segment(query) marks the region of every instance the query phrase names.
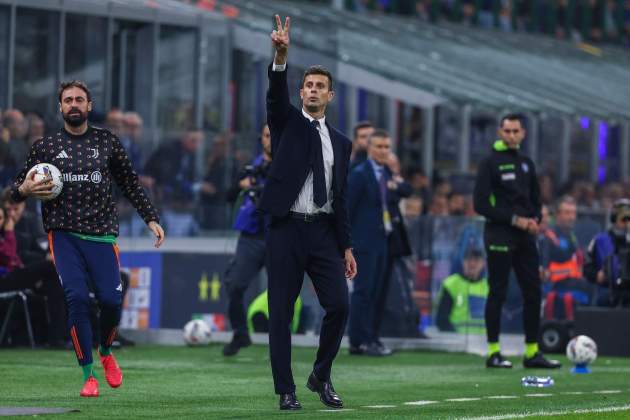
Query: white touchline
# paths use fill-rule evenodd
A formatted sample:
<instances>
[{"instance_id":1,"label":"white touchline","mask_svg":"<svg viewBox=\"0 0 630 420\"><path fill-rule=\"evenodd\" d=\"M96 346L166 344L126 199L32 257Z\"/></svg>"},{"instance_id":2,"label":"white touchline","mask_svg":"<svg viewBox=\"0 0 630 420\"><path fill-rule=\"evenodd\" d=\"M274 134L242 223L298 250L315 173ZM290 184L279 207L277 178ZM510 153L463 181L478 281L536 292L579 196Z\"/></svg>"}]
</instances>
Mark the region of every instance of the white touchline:
<instances>
[{"instance_id":1,"label":"white touchline","mask_svg":"<svg viewBox=\"0 0 630 420\"><path fill-rule=\"evenodd\" d=\"M450 402L459 402L476 401L481 400L481 398L454 398L450 399L446 399L445 401Z\"/></svg>"},{"instance_id":2,"label":"white touchline","mask_svg":"<svg viewBox=\"0 0 630 420\"><path fill-rule=\"evenodd\" d=\"M342 412L355 411L355 409L321 409L317 411L324 412Z\"/></svg>"},{"instance_id":3,"label":"white touchline","mask_svg":"<svg viewBox=\"0 0 630 420\"><path fill-rule=\"evenodd\" d=\"M406 402L403 404L408 405L419 406L433 404L439 402L437 401L416 401L412 402Z\"/></svg>"},{"instance_id":4,"label":"white touchline","mask_svg":"<svg viewBox=\"0 0 630 420\"><path fill-rule=\"evenodd\" d=\"M598 394L617 394L623 392L620 390L602 390L600 391L593 391L593 393Z\"/></svg>"},{"instance_id":5,"label":"white touchline","mask_svg":"<svg viewBox=\"0 0 630 420\"><path fill-rule=\"evenodd\" d=\"M393 405L373 405L369 406L363 406L362 408L380 409L383 408L394 408L397 406Z\"/></svg>"},{"instance_id":6,"label":"white touchline","mask_svg":"<svg viewBox=\"0 0 630 420\"><path fill-rule=\"evenodd\" d=\"M549 397L554 395L550 393L549 394L535 393L533 394L525 394L526 397Z\"/></svg>"},{"instance_id":7,"label":"white touchline","mask_svg":"<svg viewBox=\"0 0 630 420\"><path fill-rule=\"evenodd\" d=\"M535 412L519 413L500 415L493 416L463 417L456 419L458 420L504 420L534 417L540 417L557 416L569 414L579 414L600 413L604 413L624 411L630 411L630 405L624 405L622 406L615 406L592 409L585 409L567 410L544 412L546 411Z\"/></svg>"},{"instance_id":8,"label":"white touchline","mask_svg":"<svg viewBox=\"0 0 630 420\"><path fill-rule=\"evenodd\" d=\"M499 395L495 396L489 396L485 398L492 399L514 399L518 398L517 396L507 395Z\"/></svg>"},{"instance_id":9,"label":"white touchline","mask_svg":"<svg viewBox=\"0 0 630 420\"><path fill-rule=\"evenodd\" d=\"M563 392L560 394L569 395L582 395L586 393L582 391L569 391L567 392Z\"/></svg>"}]
</instances>

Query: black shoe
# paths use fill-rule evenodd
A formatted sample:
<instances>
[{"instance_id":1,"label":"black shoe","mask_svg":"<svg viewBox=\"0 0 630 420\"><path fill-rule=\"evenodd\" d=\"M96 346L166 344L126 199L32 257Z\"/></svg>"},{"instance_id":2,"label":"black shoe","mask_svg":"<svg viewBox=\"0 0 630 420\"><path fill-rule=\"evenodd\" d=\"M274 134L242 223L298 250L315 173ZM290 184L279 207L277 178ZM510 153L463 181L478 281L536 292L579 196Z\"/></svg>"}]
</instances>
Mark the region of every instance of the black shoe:
<instances>
[{"instance_id":1,"label":"black shoe","mask_svg":"<svg viewBox=\"0 0 630 420\"><path fill-rule=\"evenodd\" d=\"M246 335L242 336L234 336L231 342L225 345L223 349L223 356L233 356L237 354L241 348L249 347L252 343L250 337Z\"/></svg>"},{"instance_id":2,"label":"black shoe","mask_svg":"<svg viewBox=\"0 0 630 420\"><path fill-rule=\"evenodd\" d=\"M317 378L314 373L311 373L309 377L306 385L308 389L319 394L321 402L328 407L335 408L339 409L343 407L343 402L340 398L336 393L332 384L330 381L322 381Z\"/></svg>"},{"instance_id":3,"label":"black shoe","mask_svg":"<svg viewBox=\"0 0 630 420\"><path fill-rule=\"evenodd\" d=\"M383 354L383 356L389 356L393 354L393 350L388 347L383 343L380 340L376 340L374 343L380 350Z\"/></svg>"},{"instance_id":4,"label":"black shoe","mask_svg":"<svg viewBox=\"0 0 630 420\"><path fill-rule=\"evenodd\" d=\"M351 344L349 348L349 354L352 355L364 355L365 351L367 347L366 345L354 346Z\"/></svg>"},{"instance_id":5,"label":"black shoe","mask_svg":"<svg viewBox=\"0 0 630 420\"><path fill-rule=\"evenodd\" d=\"M541 352L537 352L533 357L529 358L524 358L523 362L523 366L526 368L556 369L561 367L561 363L556 360L549 360L545 358Z\"/></svg>"},{"instance_id":6,"label":"black shoe","mask_svg":"<svg viewBox=\"0 0 630 420\"><path fill-rule=\"evenodd\" d=\"M486 361L486 367L491 368L512 368L512 363L501 355L500 352L496 352L491 354Z\"/></svg>"},{"instance_id":7,"label":"black shoe","mask_svg":"<svg viewBox=\"0 0 630 420\"><path fill-rule=\"evenodd\" d=\"M281 394L279 400L279 406L280 410L301 410L302 407L297 398L295 392L291 392L293 393Z\"/></svg>"}]
</instances>

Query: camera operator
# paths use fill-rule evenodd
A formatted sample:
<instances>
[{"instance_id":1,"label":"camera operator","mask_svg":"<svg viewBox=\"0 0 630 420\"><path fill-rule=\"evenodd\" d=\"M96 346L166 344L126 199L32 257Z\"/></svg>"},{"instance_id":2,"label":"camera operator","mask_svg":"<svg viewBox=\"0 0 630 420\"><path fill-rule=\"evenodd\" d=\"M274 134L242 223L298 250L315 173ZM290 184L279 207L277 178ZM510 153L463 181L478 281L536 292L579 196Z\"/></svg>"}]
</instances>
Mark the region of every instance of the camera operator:
<instances>
[{"instance_id":1,"label":"camera operator","mask_svg":"<svg viewBox=\"0 0 630 420\"><path fill-rule=\"evenodd\" d=\"M243 300L245 292L251 281L260 271L264 267L265 259L265 245L263 221L261 216L257 209L257 203L263 188L268 168L271 162L271 140L269 128L265 124L261 134L262 153L254 159L251 165L246 166L239 178L238 186L239 196L242 200L233 228L240 232L235 255L226 271L225 280L228 297L228 315L233 331L233 340L223 348L223 355L232 356L237 354L240 348L248 346L252 343L248 333L245 309Z\"/></svg>"},{"instance_id":2,"label":"camera operator","mask_svg":"<svg viewBox=\"0 0 630 420\"><path fill-rule=\"evenodd\" d=\"M596 305L601 306L630 306L630 274L628 269L630 264L629 258L630 248L630 199L619 199L612 205L611 220L612 225L609 230L597 234L589 244L584 269L584 273L587 279L597 285L597 292Z\"/></svg>"}]
</instances>

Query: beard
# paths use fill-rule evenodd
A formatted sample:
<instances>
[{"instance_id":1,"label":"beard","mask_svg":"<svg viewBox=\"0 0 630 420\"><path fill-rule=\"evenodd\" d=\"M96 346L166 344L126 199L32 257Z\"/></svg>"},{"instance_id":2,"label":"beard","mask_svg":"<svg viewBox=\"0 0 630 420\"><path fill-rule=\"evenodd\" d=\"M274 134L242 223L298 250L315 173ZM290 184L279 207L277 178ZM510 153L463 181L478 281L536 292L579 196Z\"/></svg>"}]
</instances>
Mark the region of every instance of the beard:
<instances>
[{"instance_id":1,"label":"beard","mask_svg":"<svg viewBox=\"0 0 630 420\"><path fill-rule=\"evenodd\" d=\"M76 108L72 108L67 114L63 114L63 118L66 123L73 127L78 127L82 125L87 119L88 114L82 112ZM71 115L77 113L79 115Z\"/></svg>"}]
</instances>

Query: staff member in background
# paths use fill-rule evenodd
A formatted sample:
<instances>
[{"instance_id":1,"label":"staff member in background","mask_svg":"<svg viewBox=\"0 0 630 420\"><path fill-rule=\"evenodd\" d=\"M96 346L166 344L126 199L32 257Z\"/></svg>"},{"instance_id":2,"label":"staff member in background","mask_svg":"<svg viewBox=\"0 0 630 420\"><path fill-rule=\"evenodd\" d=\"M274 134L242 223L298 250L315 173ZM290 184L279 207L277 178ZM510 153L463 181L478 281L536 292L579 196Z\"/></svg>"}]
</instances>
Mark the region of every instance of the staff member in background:
<instances>
[{"instance_id":1,"label":"staff member in background","mask_svg":"<svg viewBox=\"0 0 630 420\"><path fill-rule=\"evenodd\" d=\"M401 258L412 255L412 251L403 217L400 208L400 203L401 199L410 197L413 191L411 185L404 180L401 175L401 169L399 160L395 153L390 152L386 163L387 167L391 173L391 178L387 183L387 205L389 213L391 217L392 231L388 238L387 260L385 269L383 282L381 288L376 294L376 302L374 314L373 331L374 341L385 355L390 355L393 351L383 344L380 339L380 330L385 310L388 293L396 262Z\"/></svg>"},{"instance_id":2,"label":"staff member in background","mask_svg":"<svg viewBox=\"0 0 630 420\"><path fill-rule=\"evenodd\" d=\"M630 295L627 290L619 290L615 282L622 277L622 250L626 250L624 258L628 258L628 249L630 249L630 199L625 198L615 201L612 207L610 218L612 225L608 230L598 234L593 238L588 246L584 271L586 278L597 286L597 293L595 301L597 306L615 306L619 304L626 306L630 305ZM625 261L626 267L629 262Z\"/></svg>"},{"instance_id":3,"label":"staff member in background","mask_svg":"<svg viewBox=\"0 0 630 420\"><path fill-rule=\"evenodd\" d=\"M333 362L338 352L345 328L348 310L348 291L346 279L354 279L357 269L352 251L346 204L346 185L351 146L350 140L326 122L325 112L328 104L334 97L332 74L320 66L309 67L304 74L300 89L302 103L299 109L290 104L287 80L287 59L289 43L289 17L283 27L279 15L275 15L277 27L271 35L275 56L268 69L269 87L267 94L267 121L270 127L273 160L261 199L260 209L271 218L266 237L270 326L270 357L276 395L280 395L279 405L281 410L299 410L301 406L296 396L291 366L291 336L289 328L293 314L294 305L301 289L305 272L309 274L320 302L326 312L321 329L319 347L313 369L307 381L308 389L319 394L321 403L332 408L343 408L343 402L335 390L330 379Z\"/></svg>"},{"instance_id":4,"label":"staff member in background","mask_svg":"<svg viewBox=\"0 0 630 420\"><path fill-rule=\"evenodd\" d=\"M378 345L378 337L374 329L378 295L383 292L383 287L386 270L388 250L388 238L393 230L388 204L388 184L392 179L392 174L387 165L391 148L391 140L387 132L377 128L368 139L368 159L353 169L348 180L348 208L357 263L362 268L354 282L351 299L349 325L350 353L354 355L383 356L391 354L389 350Z\"/></svg>"},{"instance_id":5,"label":"staff member in background","mask_svg":"<svg viewBox=\"0 0 630 420\"><path fill-rule=\"evenodd\" d=\"M537 337L539 332L541 300L541 280L539 274L539 258L536 241L541 215L541 205L539 187L534 164L531 159L519 153L519 147L525 136L523 118L517 114L508 114L501 119L498 133L501 138L494 143L492 153L479 164L474 193L474 203L475 211L486 218L484 238L488 263L488 279L490 290L485 311L488 346L488 358L485 365L490 368L511 368L513 364L501 355L499 341L501 314L507 291L510 271L514 269L523 297L524 305L523 316L525 335L525 354L523 365L527 368L560 368L560 362L546 359L538 349Z\"/></svg>"},{"instance_id":6,"label":"staff member in background","mask_svg":"<svg viewBox=\"0 0 630 420\"><path fill-rule=\"evenodd\" d=\"M228 296L228 315L233 331L233 338L223 349L224 356L235 356L241 348L251 345L251 340L248 332L247 323L243 299L245 293L253 278L264 268L266 250L264 236L264 228L262 218L258 212L257 205L271 162L271 141L269 128L265 123L261 135L263 153L254 159L242 175L238 185L240 192L244 197L233 227L240 232L235 254L226 272L225 280Z\"/></svg>"},{"instance_id":7,"label":"staff member in background","mask_svg":"<svg viewBox=\"0 0 630 420\"><path fill-rule=\"evenodd\" d=\"M485 264L483 250L472 246L465 251L461 273L457 272L446 278L443 282L436 317L436 325L440 331L454 331L460 333L484 334L485 330L484 310L488 291L488 280L482 276Z\"/></svg>"},{"instance_id":8,"label":"staff member in background","mask_svg":"<svg viewBox=\"0 0 630 420\"><path fill-rule=\"evenodd\" d=\"M351 159L350 168L351 170L358 165L362 163L367 159L368 139L374 131L374 127L370 121L361 121L354 126L353 133L353 138Z\"/></svg>"}]
</instances>

